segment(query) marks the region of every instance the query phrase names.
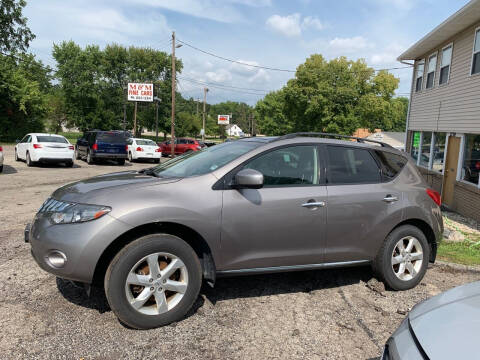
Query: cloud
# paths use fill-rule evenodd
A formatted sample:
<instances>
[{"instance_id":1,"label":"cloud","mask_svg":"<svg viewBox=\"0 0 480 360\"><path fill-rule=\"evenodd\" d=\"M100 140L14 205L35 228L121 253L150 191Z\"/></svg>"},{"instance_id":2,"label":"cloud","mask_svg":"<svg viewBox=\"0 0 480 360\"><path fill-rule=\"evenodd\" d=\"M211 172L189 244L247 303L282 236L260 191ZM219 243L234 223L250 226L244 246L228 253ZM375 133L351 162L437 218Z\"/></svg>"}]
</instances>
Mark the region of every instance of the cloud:
<instances>
[{"instance_id":1,"label":"cloud","mask_svg":"<svg viewBox=\"0 0 480 360\"><path fill-rule=\"evenodd\" d=\"M323 24L317 17L308 16L303 19L302 26L303 29L312 28L316 30L320 30L324 29L324 25Z\"/></svg>"},{"instance_id":2,"label":"cloud","mask_svg":"<svg viewBox=\"0 0 480 360\"><path fill-rule=\"evenodd\" d=\"M207 19L225 23L232 23L245 22L246 19L242 11L238 6L251 7L260 7L271 6L271 0L205 0L201 1L195 0L128 0L129 4L133 3L140 4L144 6L160 8L180 13L199 18Z\"/></svg>"},{"instance_id":3,"label":"cloud","mask_svg":"<svg viewBox=\"0 0 480 360\"><path fill-rule=\"evenodd\" d=\"M216 72L212 71L206 72L205 77L210 81L220 83L227 81L231 81L232 77L231 73L228 70L224 69L220 69Z\"/></svg>"},{"instance_id":4,"label":"cloud","mask_svg":"<svg viewBox=\"0 0 480 360\"><path fill-rule=\"evenodd\" d=\"M270 81L270 75L263 69L258 69L256 72L256 74L248 78L248 82L251 83L264 83Z\"/></svg>"},{"instance_id":5,"label":"cloud","mask_svg":"<svg viewBox=\"0 0 480 360\"><path fill-rule=\"evenodd\" d=\"M277 15L273 15L268 18L266 22L267 27L276 32L287 37L297 37L301 35L303 30L312 29L317 30L321 30L325 27L317 17L311 16L304 17L303 20L299 13L295 13L290 15L284 16Z\"/></svg>"},{"instance_id":6,"label":"cloud","mask_svg":"<svg viewBox=\"0 0 480 360\"><path fill-rule=\"evenodd\" d=\"M328 46L329 44L329 49L335 52L352 53L357 51L375 47L374 44L369 42L364 37L360 36L356 36L349 38L341 38L337 37L329 41Z\"/></svg>"},{"instance_id":7,"label":"cloud","mask_svg":"<svg viewBox=\"0 0 480 360\"><path fill-rule=\"evenodd\" d=\"M267 19L266 24L271 30L287 37L293 37L300 36L301 34L300 18L300 14L297 13L289 15L283 17L279 15L273 15Z\"/></svg>"},{"instance_id":8,"label":"cloud","mask_svg":"<svg viewBox=\"0 0 480 360\"><path fill-rule=\"evenodd\" d=\"M230 66L230 70L236 74L245 76L246 75L250 75L258 70L257 68L236 63L232 63ZM256 65L258 67L259 63L255 61L250 61L239 59L237 61L247 64L252 65Z\"/></svg>"},{"instance_id":9,"label":"cloud","mask_svg":"<svg viewBox=\"0 0 480 360\"><path fill-rule=\"evenodd\" d=\"M381 5L385 6L394 7L397 9L407 11L411 10L415 5L416 4L416 0L374 0L374 1L377 5Z\"/></svg>"},{"instance_id":10,"label":"cloud","mask_svg":"<svg viewBox=\"0 0 480 360\"><path fill-rule=\"evenodd\" d=\"M383 51L377 52L371 55L370 60L370 64L375 65L381 65L398 64L396 60L399 54L400 54L407 48L397 43L391 43L384 48Z\"/></svg>"}]
</instances>

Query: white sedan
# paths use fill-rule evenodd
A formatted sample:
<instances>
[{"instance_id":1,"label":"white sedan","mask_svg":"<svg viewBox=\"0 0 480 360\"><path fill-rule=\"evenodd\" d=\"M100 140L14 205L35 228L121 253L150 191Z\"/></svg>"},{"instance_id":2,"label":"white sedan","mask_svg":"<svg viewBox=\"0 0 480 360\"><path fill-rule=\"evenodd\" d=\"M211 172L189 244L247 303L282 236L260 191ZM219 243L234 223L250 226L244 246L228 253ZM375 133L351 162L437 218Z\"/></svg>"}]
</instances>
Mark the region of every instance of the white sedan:
<instances>
[{"instance_id":1,"label":"white sedan","mask_svg":"<svg viewBox=\"0 0 480 360\"><path fill-rule=\"evenodd\" d=\"M72 167L74 163L74 146L63 136L54 134L36 133L30 133L20 140L15 147L15 161L25 160L28 167L31 166L38 162L51 163L65 163L66 166Z\"/></svg>"},{"instance_id":2,"label":"white sedan","mask_svg":"<svg viewBox=\"0 0 480 360\"><path fill-rule=\"evenodd\" d=\"M158 164L162 155L161 149L154 141L147 139L133 138L127 139L128 149L128 158L130 162L137 160L152 160Z\"/></svg>"}]
</instances>

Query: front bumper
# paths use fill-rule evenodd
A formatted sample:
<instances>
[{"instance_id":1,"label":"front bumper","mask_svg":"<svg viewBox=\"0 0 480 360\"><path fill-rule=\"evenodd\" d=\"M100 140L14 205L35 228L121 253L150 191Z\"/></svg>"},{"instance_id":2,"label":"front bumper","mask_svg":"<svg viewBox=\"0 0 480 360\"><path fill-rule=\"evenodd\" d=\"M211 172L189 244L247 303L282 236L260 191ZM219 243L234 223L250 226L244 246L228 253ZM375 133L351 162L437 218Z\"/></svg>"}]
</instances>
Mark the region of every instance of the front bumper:
<instances>
[{"instance_id":1,"label":"front bumper","mask_svg":"<svg viewBox=\"0 0 480 360\"><path fill-rule=\"evenodd\" d=\"M105 250L114 240L132 228L108 214L96 220L81 223L69 224L58 224L52 225L46 217L37 214L32 225L25 228L25 241L30 243L33 258L42 269L61 278L86 283L91 283L93 278L95 269L100 257ZM64 266L60 268L53 267L47 259L52 252L59 252L65 255L66 259Z\"/></svg>"}]
</instances>

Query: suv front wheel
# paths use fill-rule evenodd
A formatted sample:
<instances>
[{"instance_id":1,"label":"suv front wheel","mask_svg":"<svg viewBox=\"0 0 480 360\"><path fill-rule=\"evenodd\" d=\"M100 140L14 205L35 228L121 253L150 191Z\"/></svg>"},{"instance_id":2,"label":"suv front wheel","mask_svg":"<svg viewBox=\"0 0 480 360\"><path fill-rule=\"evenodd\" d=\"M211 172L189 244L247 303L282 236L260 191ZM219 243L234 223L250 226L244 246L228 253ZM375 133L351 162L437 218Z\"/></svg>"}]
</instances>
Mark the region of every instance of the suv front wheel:
<instances>
[{"instance_id":1,"label":"suv front wheel","mask_svg":"<svg viewBox=\"0 0 480 360\"><path fill-rule=\"evenodd\" d=\"M193 305L199 293L202 280L202 270L199 260L194 251L188 244L178 237L167 234L155 234L142 237L129 244L120 251L111 262L106 273L104 283L106 296L112 310L120 321L133 328L142 329L148 329L166 325L181 319Z\"/></svg>"},{"instance_id":2,"label":"suv front wheel","mask_svg":"<svg viewBox=\"0 0 480 360\"><path fill-rule=\"evenodd\" d=\"M374 268L376 273L388 286L394 290L407 290L416 286L423 278L426 272L428 266L430 249L426 238L423 232L417 227L410 225L402 225L391 232L387 237L374 262Z\"/></svg>"}]
</instances>

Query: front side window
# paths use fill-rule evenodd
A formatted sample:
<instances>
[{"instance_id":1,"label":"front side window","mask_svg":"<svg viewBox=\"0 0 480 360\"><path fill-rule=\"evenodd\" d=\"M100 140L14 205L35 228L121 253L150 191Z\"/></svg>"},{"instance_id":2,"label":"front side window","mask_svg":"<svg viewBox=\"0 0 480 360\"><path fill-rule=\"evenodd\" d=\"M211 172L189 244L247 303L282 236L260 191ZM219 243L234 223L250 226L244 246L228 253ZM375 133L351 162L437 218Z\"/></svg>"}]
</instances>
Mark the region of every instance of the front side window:
<instances>
[{"instance_id":1,"label":"front side window","mask_svg":"<svg viewBox=\"0 0 480 360\"><path fill-rule=\"evenodd\" d=\"M440 75L439 84L441 85L447 83L449 79L449 78L451 63L453 46L451 45L442 50L442 57L441 62Z\"/></svg>"},{"instance_id":2,"label":"front side window","mask_svg":"<svg viewBox=\"0 0 480 360\"><path fill-rule=\"evenodd\" d=\"M428 89L433 87L434 83L435 75L437 60L437 55L435 54L431 56L430 56L428 60L428 66L426 84L426 88Z\"/></svg>"},{"instance_id":3,"label":"front side window","mask_svg":"<svg viewBox=\"0 0 480 360\"><path fill-rule=\"evenodd\" d=\"M417 64L416 79L416 92L417 92L421 91L422 87L423 80L424 66L424 61L422 60Z\"/></svg>"},{"instance_id":4,"label":"front side window","mask_svg":"<svg viewBox=\"0 0 480 360\"><path fill-rule=\"evenodd\" d=\"M430 157L431 142L432 138L432 133L430 132L423 132L423 137L421 151L421 155L419 164L424 167L429 167Z\"/></svg>"},{"instance_id":5,"label":"front side window","mask_svg":"<svg viewBox=\"0 0 480 360\"><path fill-rule=\"evenodd\" d=\"M267 153L256 158L247 164L244 168L253 169L262 173L264 177L264 187L294 186L305 185L317 185L319 181L318 156L318 151L316 146L292 146L278 149Z\"/></svg>"},{"instance_id":6,"label":"front side window","mask_svg":"<svg viewBox=\"0 0 480 360\"><path fill-rule=\"evenodd\" d=\"M381 180L380 170L375 160L368 150L350 147L334 146L327 146L327 153L328 164L327 177L328 184L349 184L372 183L379 183Z\"/></svg>"},{"instance_id":7,"label":"front side window","mask_svg":"<svg viewBox=\"0 0 480 360\"><path fill-rule=\"evenodd\" d=\"M471 73L474 74L480 73L480 29L477 29L475 35L474 46L472 64L472 68Z\"/></svg>"},{"instance_id":8,"label":"front side window","mask_svg":"<svg viewBox=\"0 0 480 360\"><path fill-rule=\"evenodd\" d=\"M435 133L433 150L432 157L433 158L432 165L432 169L439 172L443 173L444 167L444 159L446 139L446 133Z\"/></svg>"},{"instance_id":9,"label":"front side window","mask_svg":"<svg viewBox=\"0 0 480 360\"><path fill-rule=\"evenodd\" d=\"M412 133L412 144L410 152L410 154L415 161L417 161L419 152L420 140L421 133L417 131L416 131Z\"/></svg>"},{"instance_id":10,"label":"front side window","mask_svg":"<svg viewBox=\"0 0 480 360\"><path fill-rule=\"evenodd\" d=\"M479 184L480 162L480 135L468 134L465 138L464 157L462 169L462 180L478 185Z\"/></svg>"}]
</instances>

